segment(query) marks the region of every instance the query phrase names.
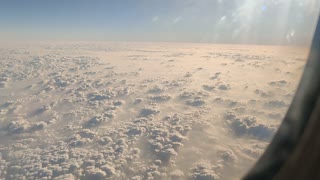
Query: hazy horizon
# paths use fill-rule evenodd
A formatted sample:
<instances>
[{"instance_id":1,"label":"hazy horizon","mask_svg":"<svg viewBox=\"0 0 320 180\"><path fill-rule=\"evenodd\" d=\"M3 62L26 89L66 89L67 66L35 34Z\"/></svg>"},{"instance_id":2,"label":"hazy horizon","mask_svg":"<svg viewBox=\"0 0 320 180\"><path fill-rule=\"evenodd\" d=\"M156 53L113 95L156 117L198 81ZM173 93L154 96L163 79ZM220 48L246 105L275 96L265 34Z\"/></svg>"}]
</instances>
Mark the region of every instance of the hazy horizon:
<instances>
[{"instance_id":1,"label":"hazy horizon","mask_svg":"<svg viewBox=\"0 0 320 180\"><path fill-rule=\"evenodd\" d=\"M180 0L168 1L143 0L135 1L124 0L120 1L63 1L59 0L54 2L34 0L28 1L4 0L0 8L0 22L3 27L0 31L1 41L103 41L158 42L207 43L230 44L308 44L312 37L315 24L318 14L319 0L309 0L302 2L295 0L263 0L255 1L243 0L239 1L233 0L229 1L219 0L202 0L198 1L190 0L184 1Z\"/></svg>"}]
</instances>

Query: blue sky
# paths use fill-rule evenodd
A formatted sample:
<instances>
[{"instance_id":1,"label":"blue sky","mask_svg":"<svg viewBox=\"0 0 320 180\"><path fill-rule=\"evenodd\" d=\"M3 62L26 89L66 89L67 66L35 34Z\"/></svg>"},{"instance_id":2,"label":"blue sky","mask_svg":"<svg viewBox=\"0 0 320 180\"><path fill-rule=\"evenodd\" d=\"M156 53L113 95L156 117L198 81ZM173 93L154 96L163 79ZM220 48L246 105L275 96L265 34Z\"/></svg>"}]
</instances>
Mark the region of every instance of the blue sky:
<instances>
[{"instance_id":1,"label":"blue sky","mask_svg":"<svg viewBox=\"0 0 320 180\"><path fill-rule=\"evenodd\" d=\"M123 41L158 41L191 42L236 43L273 44L294 43L303 43L312 35L319 8L319 0L306 0L302 2L295 0L0 0L0 38L4 39L27 40L58 40Z\"/></svg>"}]
</instances>

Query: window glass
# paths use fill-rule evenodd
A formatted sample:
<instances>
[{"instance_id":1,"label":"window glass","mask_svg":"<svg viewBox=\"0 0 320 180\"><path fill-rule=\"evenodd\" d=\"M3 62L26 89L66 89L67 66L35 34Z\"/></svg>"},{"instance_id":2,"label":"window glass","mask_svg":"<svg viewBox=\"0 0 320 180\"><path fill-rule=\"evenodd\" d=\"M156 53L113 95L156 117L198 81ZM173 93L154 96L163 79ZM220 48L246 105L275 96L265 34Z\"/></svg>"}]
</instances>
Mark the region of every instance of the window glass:
<instances>
[{"instance_id":1,"label":"window glass","mask_svg":"<svg viewBox=\"0 0 320 180\"><path fill-rule=\"evenodd\" d=\"M0 179L34 179L38 178L77 179L197 179L238 179L246 173L263 152L277 130L292 100L305 65L319 12L319 0L300 1L296 0L170 0L75 1L3 0L0 7Z\"/></svg>"}]
</instances>

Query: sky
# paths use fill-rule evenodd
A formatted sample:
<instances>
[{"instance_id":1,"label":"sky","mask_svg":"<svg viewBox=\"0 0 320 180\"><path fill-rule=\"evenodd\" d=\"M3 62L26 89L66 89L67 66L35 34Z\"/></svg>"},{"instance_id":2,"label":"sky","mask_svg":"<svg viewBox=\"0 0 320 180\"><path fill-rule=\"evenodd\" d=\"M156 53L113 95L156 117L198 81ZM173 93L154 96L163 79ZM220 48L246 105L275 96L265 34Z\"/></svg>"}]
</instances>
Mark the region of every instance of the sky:
<instances>
[{"instance_id":1,"label":"sky","mask_svg":"<svg viewBox=\"0 0 320 180\"><path fill-rule=\"evenodd\" d=\"M145 41L225 43L262 44L303 44L310 41L318 16L320 5L319 0L192 0L52 0L0 0L0 39L13 40L51 40L108 41Z\"/></svg>"}]
</instances>

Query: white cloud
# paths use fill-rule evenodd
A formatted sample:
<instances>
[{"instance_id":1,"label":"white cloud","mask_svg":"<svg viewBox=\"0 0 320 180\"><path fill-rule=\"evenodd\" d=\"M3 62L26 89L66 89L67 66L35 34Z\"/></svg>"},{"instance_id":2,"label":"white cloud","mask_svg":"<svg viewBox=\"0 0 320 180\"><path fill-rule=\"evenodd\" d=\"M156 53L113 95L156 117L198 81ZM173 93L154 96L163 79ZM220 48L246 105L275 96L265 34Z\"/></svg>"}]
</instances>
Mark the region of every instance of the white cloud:
<instances>
[{"instance_id":1,"label":"white cloud","mask_svg":"<svg viewBox=\"0 0 320 180\"><path fill-rule=\"evenodd\" d=\"M0 150L0 179L11 177L18 179L50 178L54 177L68 179L76 177L91 179L97 178L128 179L135 175L133 179L153 178L192 179L212 178L237 179L228 176L239 176L238 170L243 168L244 158L251 157L253 162L261 153L269 141L286 110L297 82L289 77L295 77L305 61L302 61L304 54L298 54L297 48L294 48L296 60L282 55L270 54L276 50L252 46L200 44L132 43L125 42L93 43L80 43L42 44L38 49L36 45L29 48L3 49L0 53L3 57L0 68L0 82L8 83L7 87L1 88L0 111L0 137ZM23 79L27 88L21 93L19 85ZM218 19L231 20L232 16L226 15L226 19L221 15ZM40 49L45 55L34 58ZM168 24L172 24L173 16L166 19ZM12 156L1 156L9 150ZM294 36L298 32L288 31L289 35ZM103 57L105 53L109 54L106 62ZM290 72L290 76L282 76L286 71ZM89 52L91 56L78 56ZM283 68L289 64L293 67L289 69ZM175 17L177 24L182 17ZM12 59L21 57L12 64ZM285 69L284 73L275 69ZM39 164L47 165L39 169ZM214 157L207 162L202 160ZM4 139L13 137L14 141ZM153 17L157 22L160 17ZM21 171L28 168L28 173ZM119 61L119 57L123 57L123 61ZM122 167L131 171L124 171ZM239 139L242 143L239 148ZM205 152L210 148L210 153Z\"/></svg>"},{"instance_id":2,"label":"white cloud","mask_svg":"<svg viewBox=\"0 0 320 180\"><path fill-rule=\"evenodd\" d=\"M159 16L153 16L152 19L153 24L154 23L158 22L159 18Z\"/></svg>"},{"instance_id":3,"label":"white cloud","mask_svg":"<svg viewBox=\"0 0 320 180\"><path fill-rule=\"evenodd\" d=\"M180 16L176 17L172 20L173 25L174 24L175 24L179 23L182 19L182 17Z\"/></svg>"},{"instance_id":4,"label":"white cloud","mask_svg":"<svg viewBox=\"0 0 320 180\"><path fill-rule=\"evenodd\" d=\"M222 16L219 21L220 22L224 22L226 20L226 16Z\"/></svg>"}]
</instances>

